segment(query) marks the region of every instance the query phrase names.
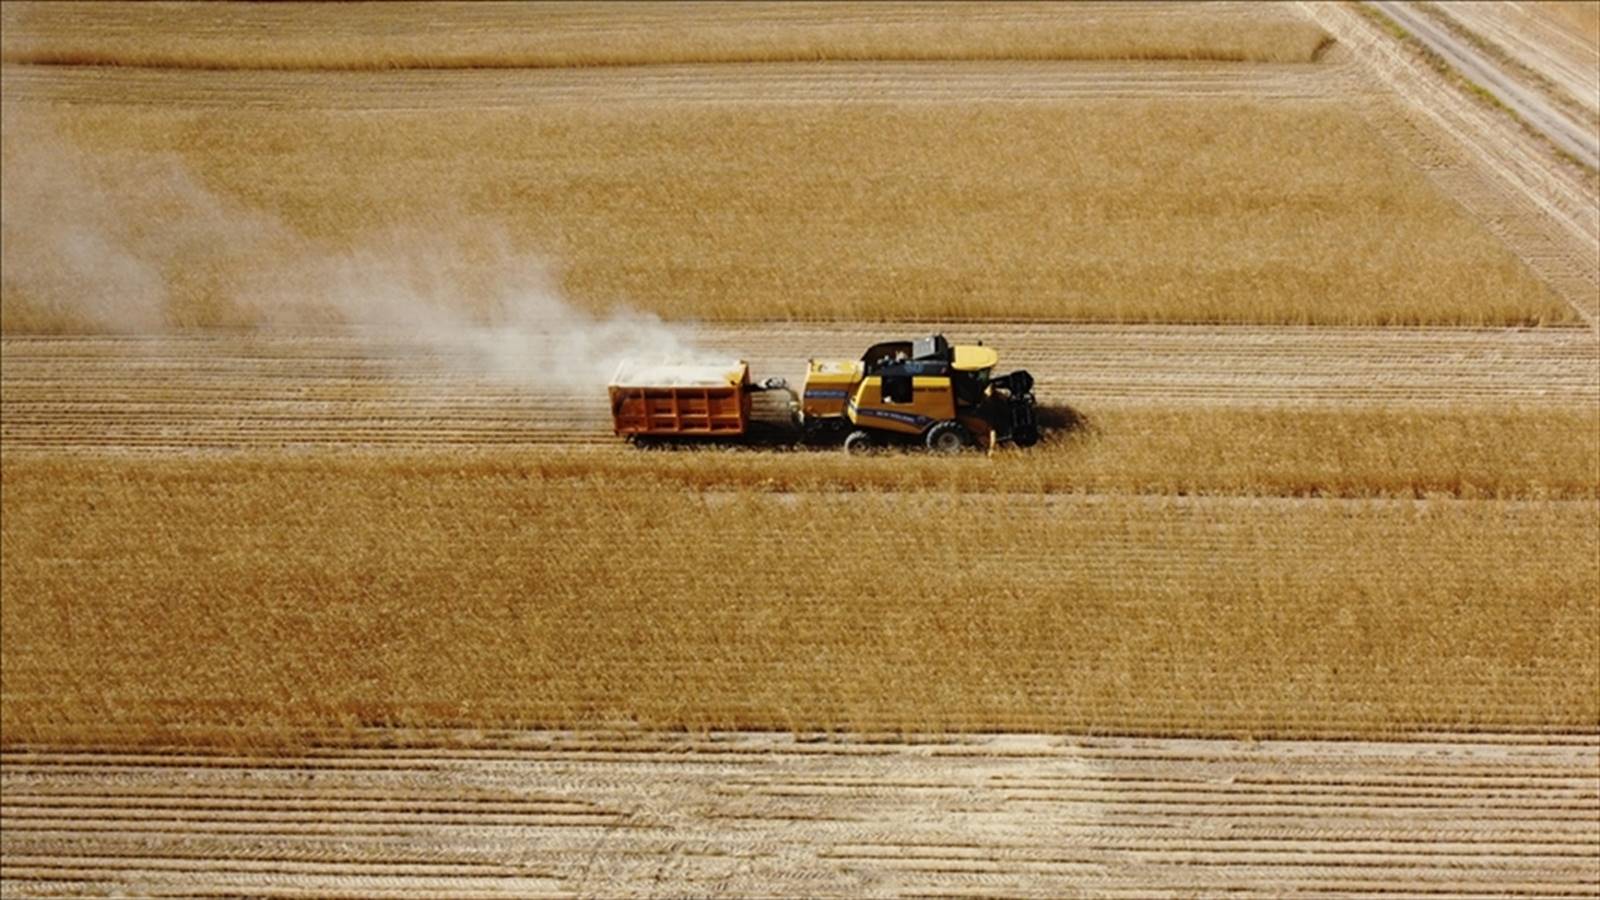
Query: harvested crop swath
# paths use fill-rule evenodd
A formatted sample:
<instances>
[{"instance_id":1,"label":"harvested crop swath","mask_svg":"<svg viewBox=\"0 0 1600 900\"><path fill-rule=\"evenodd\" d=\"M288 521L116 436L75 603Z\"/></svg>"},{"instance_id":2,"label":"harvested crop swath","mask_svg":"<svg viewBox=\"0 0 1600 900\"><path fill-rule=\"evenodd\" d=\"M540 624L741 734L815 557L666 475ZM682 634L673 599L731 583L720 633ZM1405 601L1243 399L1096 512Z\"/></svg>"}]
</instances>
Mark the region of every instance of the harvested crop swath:
<instances>
[{"instance_id":1,"label":"harvested crop swath","mask_svg":"<svg viewBox=\"0 0 1600 900\"><path fill-rule=\"evenodd\" d=\"M897 731L1109 731L1157 734L1390 735L1442 729L1591 730L1600 725L1600 553L1600 511L1593 502L1379 501L987 495L683 493L615 481L549 482L515 472L417 471L376 459L313 467L247 461L41 462L8 459L4 465L0 722L7 740L169 740L192 728L239 728L253 740L290 740L301 730L362 723L416 726L566 726Z\"/></svg>"},{"instance_id":2,"label":"harvested crop swath","mask_svg":"<svg viewBox=\"0 0 1600 900\"><path fill-rule=\"evenodd\" d=\"M1222 99L1076 99L1000 104L904 102L833 104L602 101L429 110L316 110L310 96L361 92L367 76L334 74L286 93L293 109L118 103L114 77L90 105L13 104L49 121L54 137L25 140L26 127L7 127L4 142L8 208L0 323L8 334L125 327L113 313L137 306L126 283L106 283L106 268L77 266L54 227L67 196L72 217L127 258L150 261L144 327L349 320L402 286L432 302L477 310L515 302L540 259L560 265L560 289L592 309L624 302L667 317L712 320L1010 319L1121 322L1520 325L1576 321L1576 314L1498 241L1395 153L1355 111L1325 101Z\"/></svg>"},{"instance_id":3,"label":"harvested crop swath","mask_svg":"<svg viewBox=\"0 0 1600 900\"><path fill-rule=\"evenodd\" d=\"M1310 63L1329 41L1324 31L1289 10L1242 3L1166 4L762 3L676 3L518 4L440 3L213 5L178 6L120 2L57 4L6 3L0 58L9 63L225 68L374 69L611 66L673 63L871 60L1096 59L1166 59Z\"/></svg>"},{"instance_id":4,"label":"harvested crop swath","mask_svg":"<svg viewBox=\"0 0 1600 900\"><path fill-rule=\"evenodd\" d=\"M625 447L612 433L603 388L535 387L482 374L468 354L354 334L5 339L0 357L0 444L8 454L38 454L404 451L418 471L455 467L541 479L611 479L704 489L1113 492L1416 497L1594 498L1600 490L1600 362L1592 337L1573 329L1521 332L1322 332L1249 329L1092 329L992 326L985 329L1016 363L1038 374L1054 437L1030 452L960 459L896 454L884 459L846 459L829 447L808 454L701 444L699 452L647 453ZM871 340L871 329L766 327L705 330L708 343L754 350L760 376L803 372L805 347L822 354L854 352ZM528 359L559 359L565 350L559 339L524 336ZM756 413L773 423L787 412L765 395Z\"/></svg>"},{"instance_id":5,"label":"harvested crop swath","mask_svg":"<svg viewBox=\"0 0 1600 900\"><path fill-rule=\"evenodd\" d=\"M950 328L953 335L1002 347L1004 365L1025 368L1037 376L1044 401L1096 407L1150 404L1289 406L1347 411L1374 407L1473 406L1513 411L1561 406L1591 409L1600 403L1600 346L1582 330L1307 329L1243 326L1091 326L1035 323L968 323ZM21 441L24 426L49 424L27 416L32 405L81 401L128 419L123 403L169 404L171 421L151 410L146 422L181 437L184 414L252 417L289 412L301 401L308 413L337 413L343 400L353 417L367 411L404 419L406 411L504 411L506 434L545 424L609 432L600 383L567 386L550 362L571 351L570 335L507 327L498 336L517 349L517 364L506 370L484 361L471 340L432 340L396 328L385 331L215 332L152 336L0 337L0 420L20 426L9 438ZM938 332L941 323L795 324L762 322L699 327L696 341L717 356L746 357L759 376L783 376L798 384L809 357L853 357L884 336Z\"/></svg>"},{"instance_id":6,"label":"harvested crop swath","mask_svg":"<svg viewBox=\"0 0 1600 900\"><path fill-rule=\"evenodd\" d=\"M1600 747L1594 737L1438 736L1418 743L1202 741L1042 736L921 736L905 743L768 734L708 735L429 732L357 731L355 744L278 754L42 747L0 753L1 865L15 894L103 895L380 894L386 897L703 896L711 883L730 896L995 895L1282 895L1286 885L1320 896L1583 896L1596 884L1600 825Z\"/></svg>"}]
</instances>

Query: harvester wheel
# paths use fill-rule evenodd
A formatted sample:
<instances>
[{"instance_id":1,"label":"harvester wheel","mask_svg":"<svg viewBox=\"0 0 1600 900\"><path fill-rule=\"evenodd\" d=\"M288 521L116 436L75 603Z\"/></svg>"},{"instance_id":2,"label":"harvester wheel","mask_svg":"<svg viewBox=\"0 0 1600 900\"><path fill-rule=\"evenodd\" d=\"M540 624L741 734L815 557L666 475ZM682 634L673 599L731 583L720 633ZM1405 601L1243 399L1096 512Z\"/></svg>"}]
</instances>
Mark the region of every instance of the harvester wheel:
<instances>
[{"instance_id":1,"label":"harvester wheel","mask_svg":"<svg viewBox=\"0 0 1600 900\"><path fill-rule=\"evenodd\" d=\"M844 439L843 446L846 453L854 455L866 453L876 449L879 445L878 439L870 432L860 428L849 433Z\"/></svg>"},{"instance_id":2,"label":"harvester wheel","mask_svg":"<svg viewBox=\"0 0 1600 900\"><path fill-rule=\"evenodd\" d=\"M935 424L928 430L925 440L927 448L932 452L948 454L959 452L973 444L972 434L958 421L943 421Z\"/></svg>"},{"instance_id":3,"label":"harvester wheel","mask_svg":"<svg viewBox=\"0 0 1600 900\"><path fill-rule=\"evenodd\" d=\"M1028 427L1015 432L1012 439L1014 444L1021 448L1027 448L1036 445L1040 439L1040 435L1037 427Z\"/></svg>"}]
</instances>

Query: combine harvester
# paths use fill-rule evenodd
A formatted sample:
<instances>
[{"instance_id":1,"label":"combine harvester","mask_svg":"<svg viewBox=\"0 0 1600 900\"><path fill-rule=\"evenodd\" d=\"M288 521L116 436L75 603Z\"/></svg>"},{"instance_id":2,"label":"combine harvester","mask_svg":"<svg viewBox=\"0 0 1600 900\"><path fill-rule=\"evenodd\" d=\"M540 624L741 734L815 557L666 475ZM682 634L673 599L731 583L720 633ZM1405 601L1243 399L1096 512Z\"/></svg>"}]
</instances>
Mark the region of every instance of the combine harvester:
<instances>
[{"instance_id":1,"label":"combine harvester","mask_svg":"<svg viewBox=\"0 0 1600 900\"><path fill-rule=\"evenodd\" d=\"M745 439L752 429L752 393L777 390L789 391L791 428L810 443L841 442L846 452L860 452L896 443L921 445L942 454L1005 442L1028 448L1040 439L1031 375L1021 370L996 378L991 374L999 355L984 345L951 345L941 334L922 339L875 344L858 360L810 360L802 393L796 397L781 377L753 383L743 360L715 365L640 365L623 362L609 386L615 433L635 441L678 438Z\"/></svg>"}]
</instances>

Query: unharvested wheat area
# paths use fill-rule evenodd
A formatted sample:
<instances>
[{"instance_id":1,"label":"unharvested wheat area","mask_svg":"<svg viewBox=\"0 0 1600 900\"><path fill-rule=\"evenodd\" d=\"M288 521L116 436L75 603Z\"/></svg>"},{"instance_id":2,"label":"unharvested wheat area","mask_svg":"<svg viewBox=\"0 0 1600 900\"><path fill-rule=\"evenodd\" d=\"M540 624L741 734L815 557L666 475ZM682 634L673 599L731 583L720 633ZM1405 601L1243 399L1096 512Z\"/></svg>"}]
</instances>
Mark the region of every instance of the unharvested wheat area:
<instances>
[{"instance_id":1,"label":"unharvested wheat area","mask_svg":"<svg viewBox=\"0 0 1600 900\"><path fill-rule=\"evenodd\" d=\"M677 896L1590 894L1600 890L1600 215L1593 180L1461 89L1354 4L7 4L0 49L0 895L188 893L243 895ZM614 434L605 383L622 362L748 364L799 389L812 359L853 359L878 341L943 333L1035 378L1043 441L951 456L796 442L784 392L754 395L755 440L630 445ZM1600 55L1588 5L1433 8L1562 109L1582 111L1586 60Z\"/></svg>"}]
</instances>

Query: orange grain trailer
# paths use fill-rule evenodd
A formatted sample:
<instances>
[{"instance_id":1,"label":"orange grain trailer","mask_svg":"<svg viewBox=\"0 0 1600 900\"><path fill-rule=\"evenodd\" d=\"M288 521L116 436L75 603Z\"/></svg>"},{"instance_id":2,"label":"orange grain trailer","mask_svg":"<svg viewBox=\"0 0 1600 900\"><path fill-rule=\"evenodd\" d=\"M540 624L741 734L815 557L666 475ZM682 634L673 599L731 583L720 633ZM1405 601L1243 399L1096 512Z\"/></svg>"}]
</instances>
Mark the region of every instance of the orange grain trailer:
<instances>
[{"instance_id":1,"label":"orange grain trailer","mask_svg":"<svg viewBox=\"0 0 1600 900\"><path fill-rule=\"evenodd\" d=\"M751 385L747 363L738 361L725 364L669 365L646 365L624 362L618 369L609 386L615 434L632 437L738 437L744 435L750 423L752 390L764 389Z\"/></svg>"}]
</instances>

